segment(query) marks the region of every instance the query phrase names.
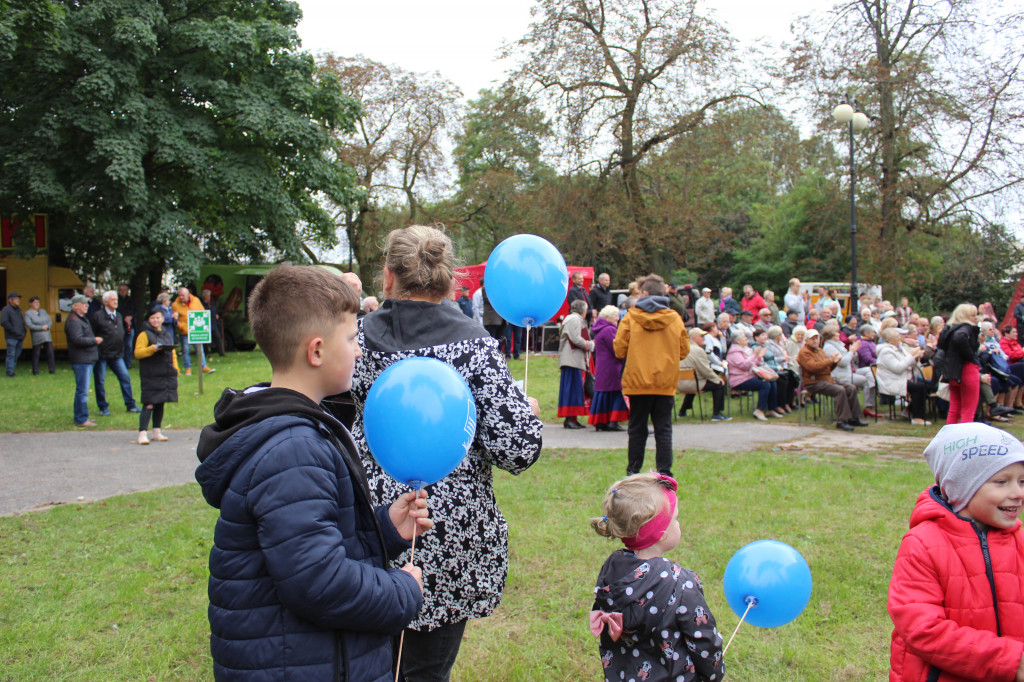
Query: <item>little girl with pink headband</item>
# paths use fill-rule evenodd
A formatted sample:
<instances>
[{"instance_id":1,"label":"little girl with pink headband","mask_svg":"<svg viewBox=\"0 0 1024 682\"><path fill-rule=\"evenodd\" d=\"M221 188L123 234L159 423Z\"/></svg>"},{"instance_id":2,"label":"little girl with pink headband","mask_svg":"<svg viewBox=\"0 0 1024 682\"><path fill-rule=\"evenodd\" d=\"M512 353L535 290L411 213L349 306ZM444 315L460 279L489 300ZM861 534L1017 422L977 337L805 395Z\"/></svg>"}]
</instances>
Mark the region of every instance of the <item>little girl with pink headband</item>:
<instances>
[{"instance_id":1,"label":"little girl with pink headband","mask_svg":"<svg viewBox=\"0 0 1024 682\"><path fill-rule=\"evenodd\" d=\"M592 519L591 524L599 535L620 539L625 547L612 553L602 567L595 589L595 601L590 616L591 632L600 639L600 652L606 681L645 680L717 681L723 679L722 640L704 597L698 574L663 557L664 553L677 547L680 537L675 480L661 473L634 474L612 485L603 501L604 517Z\"/></svg>"}]
</instances>

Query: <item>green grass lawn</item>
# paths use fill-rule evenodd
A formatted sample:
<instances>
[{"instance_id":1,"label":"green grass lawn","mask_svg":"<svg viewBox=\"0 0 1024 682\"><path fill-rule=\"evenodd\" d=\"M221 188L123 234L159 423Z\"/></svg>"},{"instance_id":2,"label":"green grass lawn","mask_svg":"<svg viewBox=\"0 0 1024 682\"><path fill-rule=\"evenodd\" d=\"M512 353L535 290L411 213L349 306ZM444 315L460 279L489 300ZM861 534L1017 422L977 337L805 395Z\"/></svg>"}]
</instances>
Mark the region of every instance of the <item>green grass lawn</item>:
<instances>
[{"instance_id":1,"label":"green grass lawn","mask_svg":"<svg viewBox=\"0 0 1024 682\"><path fill-rule=\"evenodd\" d=\"M728 680L879 680L885 676L890 626L884 603L893 558L916 495L930 479L922 460L775 452L723 454L689 450L676 464L684 539L670 557L701 573L709 603L726 638L739 620L723 600L722 575L730 556L746 543L767 537L787 542L803 553L812 570L814 589L809 606L794 623L769 631L744 624L727 657ZM211 680L206 614L206 563L216 512L205 505L195 484L0 519L0 680ZM593 584L604 558L618 545L590 531L587 519L598 514L604 489L622 474L624 451L552 450L520 478L498 473L495 484L499 502L510 524L512 566L503 604L492 618L471 622L454 677L458 681L600 680L596 644L587 627Z\"/></svg>"},{"instance_id":2,"label":"green grass lawn","mask_svg":"<svg viewBox=\"0 0 1024 682\"><path fill-rule=\"evenodd\" d=\"M4 417L0 422L0 432L57 431L73 429L72 402L74 391L74 376L66 360L58 363L58 373L33 376L27 364L22 362L17 377L0 381L0 404L4 405ZM270 366L259 350L250 352L236 352L210 359L210 364L218 370L202 377L203 393L199 393L199 375L179 375L179 402L168 405L165 420L169 428L200 428L212 421L213 407L225 387L241 388L270 378ZM529 361L528 393L539 400L542 420L556 423L559 379L558 357L549 355L532 355ZM125 410L116 378L109 371L106 382L112 417L99 417L95 401L94 385L90 390L89 403L90 414L99 429L136 430L138 423L137 415L128 414ZM890 422L883 418L865 431L869 434L930 437L941 427L941 422L931 426L916 426L904 421ZM735 420L756 421L739 398L731 398L731 414ZM509 360L509 366L514 378L524 379L526 360ZM1024 437L1024 421L1019 425L1010 424L1007 430L1019 437ZM140 396L137 366L132 371L134 396ZM697 423L700 419L693 410L690 415L677 421L681 423ZM773 423L796 423L798 417L794 413ZM710 416L710 396L704 396L706 416Z\"/></svg>"},{"instance_id":3,"label":"green grass lawn","mask_svg":"<svg viewBox=\"0 0 1024 682\"><path fill-rule=\"evenodd\" d=\"M696 447L679 456L674 469L678 477L684 540L670 557L701 573L710 605L726 638L739 620L725 604L721 578L730 556L746 543L767 537L787 542L802 552L811 567L815 587L809 607L794 623L770 631L744 625L727 656L728 680L877 680L885 677L890 626L884 603L892 562L916 495L931 479L923 460L902 448L877 454L801 451L710 453ZM216 512L204 504L196 486L189 485L0 519L0 680L211 680L206 614L206 564ZM605 557L617 546L589 530L588 517L599 514L602 491L624 471L625 451L547 450L538 464L517 479L499 472L494 486L510 527L512 563L503 605L492 618L471 622L453 679L464 681L600 680L596 643L586 626L593 582ZM73 376L65 363L54 376L25 373L0 383L0 400L6 408L0 431L49 431L70 429ZM198 394L198 376L179 377L179 403L168 407L167 421L176 428L201 427L211 420L213 406L224 386L240 387L269 378L269 365L255 352L212 359L218 371L204 377L204 394ZM545 421L556 422L558 367L553 356L531 356L528 392L539 399ZM135 429L136 416L125 414L115 379L109 377L114 417L98 418L100 429ZM929 436L939 428L881 421L865 433ZM737 420L752 420L734 399L731 411ZM525 361L510 363L513 374L522 379Z\"/></svg>"}]
</instances>

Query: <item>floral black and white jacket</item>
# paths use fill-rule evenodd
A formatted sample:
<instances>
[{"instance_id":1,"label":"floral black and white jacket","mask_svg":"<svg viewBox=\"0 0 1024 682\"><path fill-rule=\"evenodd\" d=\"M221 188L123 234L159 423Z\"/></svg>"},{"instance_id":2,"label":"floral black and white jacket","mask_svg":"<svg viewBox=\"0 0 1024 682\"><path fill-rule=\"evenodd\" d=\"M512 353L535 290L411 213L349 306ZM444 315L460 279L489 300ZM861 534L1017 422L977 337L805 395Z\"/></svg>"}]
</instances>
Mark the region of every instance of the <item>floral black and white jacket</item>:
<instances>
[{"instance_id":1,"label":"floral black and white jacket","mask_svg":"<svg viewBox=\"0 0 1024 682\"><path fill-rule=\"evenodd\" d=\"M525 395L511 375L496 340L490 337L484 328L458 310L427 302L388 299L375 311L361 318L358 339L363 356L357 361L352 389L357 411L353 432L376 505L391 502L408 488L386 475L369 452L363 431L362 410L373 382L389 366L407 357L434 357L452 366L466 380L476 401L478 431L466 457L450 476L427 488L428 502L435 528L417 541L415 563L423 569L424 606L409 628L426 631L463 620L489 616L500 602L508 569L508 528L497 506L492 487L492 466L518 475L540 458L542 423L531 411ZM397 567L409 561L408 551L394 562Z\"/></svg>"}]
</instances>

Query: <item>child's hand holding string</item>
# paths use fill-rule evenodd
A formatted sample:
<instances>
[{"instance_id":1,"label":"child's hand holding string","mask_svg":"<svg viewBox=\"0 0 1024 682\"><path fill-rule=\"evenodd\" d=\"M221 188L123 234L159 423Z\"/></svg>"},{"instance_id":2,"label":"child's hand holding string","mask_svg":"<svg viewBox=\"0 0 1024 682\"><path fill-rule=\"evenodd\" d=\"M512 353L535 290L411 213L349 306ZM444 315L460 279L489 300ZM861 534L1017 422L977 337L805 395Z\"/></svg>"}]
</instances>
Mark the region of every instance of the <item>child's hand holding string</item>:
<instances>
[{"instance_id":1,"label":"child's hand holding string","mask_svg":"<svg viewBox=\"0 0 1024 682\"><path fill-rule=\"evenodd\" d=\"M425 490L405 492L389 507L389 517L401 537L406 540L412 540L414 533L417 537L433 527L434 523L429 517L429 511L427 507L427 494Z\"/></svg>"}]
</instances>

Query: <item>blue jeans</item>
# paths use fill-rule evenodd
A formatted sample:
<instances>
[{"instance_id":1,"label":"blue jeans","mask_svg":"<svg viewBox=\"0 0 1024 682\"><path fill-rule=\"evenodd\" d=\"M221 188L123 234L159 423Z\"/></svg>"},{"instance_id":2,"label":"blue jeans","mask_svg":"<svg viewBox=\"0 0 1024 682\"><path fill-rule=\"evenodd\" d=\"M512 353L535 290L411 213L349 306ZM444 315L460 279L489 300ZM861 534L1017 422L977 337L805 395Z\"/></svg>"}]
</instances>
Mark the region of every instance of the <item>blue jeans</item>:
<instances>
[{"instance_id":1,"label":"blue jeans","mask_svg":"<svg viewBox=\"0 0 1024 682\"><path fill-rule=\"evenodd\" d=\"M522 347L524 343L525 332L525 328L508 323L506 326L504 335L506 340L505 353L507 358L512 355L517 359L522 351Z\"/></svg>"},{"instance_id":2,"label":"blue jeans","mask_svg":"<svg viewBox=\"0 0 1024 682\"><path fill-rule=\"evenodd\" d=\"M132 361L134 357L134 349L135 331L133 327L132 329L126 330L124 343L123 358L125 366L129 369L132 367Z\"/></svg>"},{"instance_id":3,"label":"blue jeans","mask_svg":"<svg viewBox=\"0 0 1024 682\"><path fill-rule=\"evenodd\" d=\"M756 377L751 378L733 387L734 389L750 391L758 391L758 396L757 409L761 411L770 410L774 410L778 407L777 388L776 382L772 381L766 381Z\"/></svg>"},{"instance_id":4,"label":"blue jeans","mask_svg":"<svg viewBox=\"0 0 1024 682\"><path fill-rule=\"evenodd\" d=\"M75 391L73 407L74 411L74 420L75 424L81 424L88 420L89 416L88 411L88 403L87 399L93 367L93 363L87 364L72 364L72 369L75 376Z\"/></svg>"},{"instance_id":5,"label":"blue jeans","mask_svg":"<svg viewBox=\"0 0 1024 682\"><path fill-rule=\"evenodd\" d=\"M5 339L6 343L6 374L13 377L15 373L15 367L22 351L23 344L23 340L10 339L9 337Z\"/></svg>"},{"instance_id":6,"label":"blue jeans","mask_svg":"<svg viewBox=\"0 0 1024 682\"><path fill-rule=\"evenodd\" d=\"M107 411L109 406L105 391L105 379L107 366L114 373L119 382L126 408L131 409L137 406L132 394L130 375L122 358L105 358L101 357L94 366L94 370L97 406L101 412Z\"/></svg>"},{"instance_id":7,"label":"blue jeans","mask_svg":"<svg viewBox=\"0 0 1024 682\"><path fill-rule=\"evenodd\" d=\"M186 369L191 369L190 348L187 334L179 335L184 365ZM207 367L205 356L204 348L202 344L190 344L195 346L201 367Z\"/></svg>"}]
</instances>

